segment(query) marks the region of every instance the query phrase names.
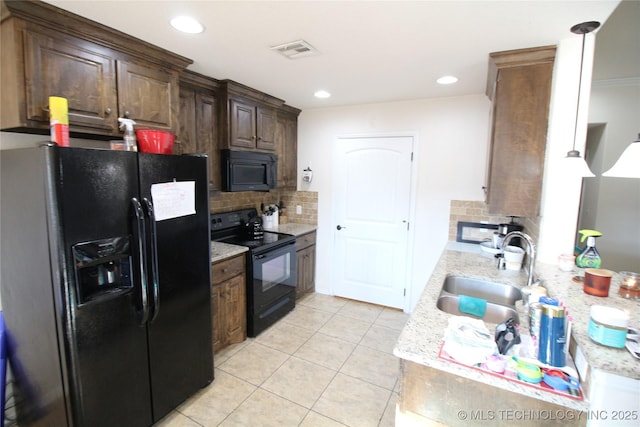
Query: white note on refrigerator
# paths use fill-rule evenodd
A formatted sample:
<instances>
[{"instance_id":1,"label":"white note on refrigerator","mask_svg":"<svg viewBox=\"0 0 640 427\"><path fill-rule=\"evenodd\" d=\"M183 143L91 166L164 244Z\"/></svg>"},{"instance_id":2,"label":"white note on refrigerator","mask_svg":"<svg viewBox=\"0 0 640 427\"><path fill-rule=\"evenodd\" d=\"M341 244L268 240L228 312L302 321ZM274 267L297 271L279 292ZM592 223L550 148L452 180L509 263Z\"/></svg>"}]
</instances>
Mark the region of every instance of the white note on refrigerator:
<instances>
[{"instance_id":1,"label":"white note on refrigerator","mask_svg":"<svg viewBox=\"0 0 640 427\"><path fill-rule=\"evenodd\" d=\"M151 188L152 200L154 207L156 221L160 221L195 214L195 181L187 181L183 182L172 182L152 184Z\"/></svg>"}]
</instances>

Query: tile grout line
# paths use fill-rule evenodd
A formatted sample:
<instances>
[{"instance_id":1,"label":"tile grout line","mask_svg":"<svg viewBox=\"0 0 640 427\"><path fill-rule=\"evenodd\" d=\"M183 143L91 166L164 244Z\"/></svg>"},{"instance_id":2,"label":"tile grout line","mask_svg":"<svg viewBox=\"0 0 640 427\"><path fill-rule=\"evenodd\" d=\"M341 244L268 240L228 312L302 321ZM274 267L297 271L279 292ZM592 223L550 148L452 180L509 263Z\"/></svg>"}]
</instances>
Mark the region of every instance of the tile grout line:
<instances>
[{"instance_id":1,"label":"tile grout line","mask_svg":"<svg viewBox=\"0 0 640 427\"><path fill-rule=\"evenodd\" d=\"M311 331L311 335L291 352L286 352L262 342L255 338L251 342L239 349L221 363L216 369L254 387L254 389L217 424L219 426L227 420L249 399L255 394L258 389L296 405L307 410L298 425L302 424L311 412L332 420L344 426L345 424L327 415L318 412L313 409L334 380L339 374L390 391L383 410L378 420L378 426L382 422L395 391L398 378L390 390L385 387L351 375L341 372L345 365L359 347L383 353L387 353L376 348L370 347L362 343L374 325L392 331L397 331L397 329L383 325L377 325L376 321L383 315L383 309L371 320L364 320L360 317L339 313L345 308L346 302L334 311L327 311L330 309L304 304L299 304L300 308L322 312L331 315L315 329L307 328L290 321L284 321L293 326ZM275 375L277 371L294 358L334 372L332 377L309 408L278 394L263 388L264 384ZM275 369L271 374L258 385L254 384L223 369L223 365L254 343L284 354L287 356ZM355 345L340 365L337 370L306 359L295 356L295 353L316 336L318 333ZM354 342L319 331L337 315L346 318L354 319L359 321L366 322L368 326L360 338ZM199 422L187 415L177 410L178 413L192 421L197 425L202 426Z\"/></svg>"}]
</instances>

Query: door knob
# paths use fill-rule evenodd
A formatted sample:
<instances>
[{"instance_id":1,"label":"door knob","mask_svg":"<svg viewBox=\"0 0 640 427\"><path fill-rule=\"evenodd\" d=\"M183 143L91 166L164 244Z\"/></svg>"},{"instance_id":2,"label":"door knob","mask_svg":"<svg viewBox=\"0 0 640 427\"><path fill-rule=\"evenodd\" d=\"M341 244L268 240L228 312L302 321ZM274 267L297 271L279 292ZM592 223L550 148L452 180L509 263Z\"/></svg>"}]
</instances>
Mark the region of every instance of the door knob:
<instances>
[{"instance_id":1,"label":"door knob","mask_svg":"<svg viewBox=\"0 0 640 427\"><path fill-rule=\"evenodd\" d=\"M337 228L337 230L345 229L347 228L340 225L339 224L336 228Z\"/></svg>"}]
</instances>

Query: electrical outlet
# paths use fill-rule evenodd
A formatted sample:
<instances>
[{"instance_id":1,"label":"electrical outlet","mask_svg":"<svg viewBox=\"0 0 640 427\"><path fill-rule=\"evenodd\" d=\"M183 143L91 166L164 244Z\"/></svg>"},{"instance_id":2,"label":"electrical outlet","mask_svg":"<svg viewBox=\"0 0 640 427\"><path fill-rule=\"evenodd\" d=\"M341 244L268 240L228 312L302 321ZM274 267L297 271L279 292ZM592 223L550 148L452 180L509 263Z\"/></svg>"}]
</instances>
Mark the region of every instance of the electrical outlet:
<instances>
[{"instance_id":1,"label":"electrical outlet","mask_svg":"<svg viewBox=\"0 0 640 427\"><path fill-rule=\"evenodd\" d=\"M301 215L302 213L302 207L301 205L297 205L296 208L296 213L297 215Z\"/></svg>"}]
</instances>

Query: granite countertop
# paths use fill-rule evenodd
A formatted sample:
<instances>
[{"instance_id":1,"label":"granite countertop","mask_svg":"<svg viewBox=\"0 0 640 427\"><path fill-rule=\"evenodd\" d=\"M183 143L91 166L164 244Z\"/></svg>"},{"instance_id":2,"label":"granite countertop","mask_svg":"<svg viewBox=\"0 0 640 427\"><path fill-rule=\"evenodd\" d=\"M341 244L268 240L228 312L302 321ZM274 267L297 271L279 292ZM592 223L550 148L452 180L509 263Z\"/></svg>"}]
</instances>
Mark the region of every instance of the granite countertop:
<instances>
[{"instance_id":1,"label":"granite countertop","mask_svg":"<svg viewBox=\"0 0 640 427\"><path fill-rule=\"evenodd\" d=\"M303 235L316 230L317 226L313 225L297 223L287 223L285 224L279 224L278 226L271 228L265 228L265 231L271 231L299 236Z\"/></svg>"},{"instance_id":2,"label":"granite countertop","mask_svg":"<svg viewBox=\"0 0 640 427\"><path fill-rule=\"evenodd\" d=\"M618 273L613 276L608 297L599 297L590 295L583 292L583 285L575 283L571 279L578 274L584 276L584 270L577 267L571 272L563 272L555 265L541 263L535 267L537 272L544 280L544 285L552 297L565 302L570 316L574 319L571 332L591 369L595 369L633 379L640 380L640 360L635 359L625 348L621 349L612 348L598 344L591 340L587 334L591 306L600 305L623 310L630 314L629 327L640 328L640 300L633 300L622 297L618 294L622 280Z\"/></svg>"},{"instance_id":3,"label":"granite countertop","mask_svg":"<svg viewBox=\"0 0 640 427\"><path fill-rule=\"evenodd\" d=\"M236 245L229 244L220 242L211 242L211 262L213 263L218 262L231 257L244 253L248 251L248 247Z\"/></svg>"},{"instance_id":4,"label":"granite countertop","mask_svg":"<svg viewBox=\"0 0 640 427\"><path fill-rule=\"evenodd\" d=\"M496 269L496 260L481 254L478 245L462 244L450 241L438 262L415 308L403 330L393 352L397 357L524 395L577 410L588 410L588 401L582 401L543 391L469 367L447 361L438 357L444 331L451 315L437 309L436 304L443 282L447 275L455 275L495 281L520 286L526 283L527 276L523 271L517 272ZM589 339L586 333L589 316L589 305L601 304L628 310L631 315L630 325L640 326L640 313L638 302L622 298L617 295L619 280L614 276L609 298L600 298L583 294L581 286L570 281L576 272L561 272L557 266L538 263L536 267L536 277L542 278L550 296L563 300L574 320L573 336L592 369L601 369L608 372L636 379L640 377L640 363L632 357L626 349L616 349L600 346ZM518 306L521 322L526 322L527 317L520 302ZM496 325L487 323L487 327L494 333Z\"/></svg>"}]
</instances>

